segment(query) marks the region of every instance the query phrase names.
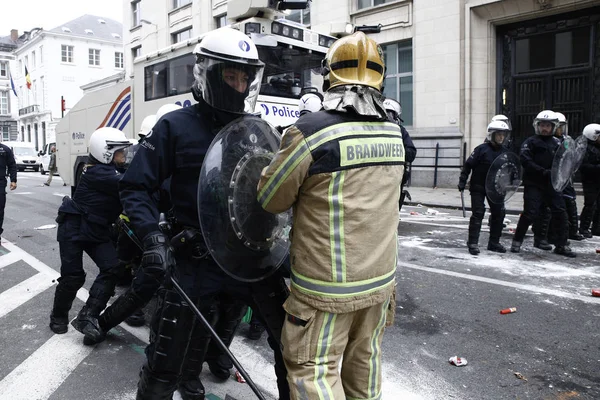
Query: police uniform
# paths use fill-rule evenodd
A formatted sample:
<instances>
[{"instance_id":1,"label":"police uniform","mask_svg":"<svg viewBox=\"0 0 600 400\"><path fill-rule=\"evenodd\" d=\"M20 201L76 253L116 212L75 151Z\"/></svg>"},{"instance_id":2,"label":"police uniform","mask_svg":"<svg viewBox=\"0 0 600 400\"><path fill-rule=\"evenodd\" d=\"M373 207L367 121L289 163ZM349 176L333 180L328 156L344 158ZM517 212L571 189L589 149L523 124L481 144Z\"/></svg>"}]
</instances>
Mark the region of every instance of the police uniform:
<instances>
[{"instance_id":1,"label":"police uniform","mask_svg":"<svg viewBox=\"0 0 600 400\"><path fill-rule=\"evenodd\" d=\"M0 178L0 236L3 232L4 213L6 201L6 191L7 181L6 176L9 175L11 182L16 184L17 180L17 169L13 151L7 146L0 143L0 171L2 171Z\"/></svg>"},{"instance_id":2,"label":"police uniform","mask_svg":"<svg viewBox=\"0 0 600 400\"><path fill-rule=\"evenodd\" d=\"M80 314L80 318L86 315L97 316L102 311L113 294L118 277L118 268L119 264L115 248L109 236L109 228L121 211L121 203L119 198L118 183L122 176L113 164L86 164L73 198L65 197L58 211L58 226L57 239L59 243L61 262L61 276L58 280L51 319L56 318L66 319L77 292L84 284L86 275L83 268L83 252L86 252L98 267L100 271L89 292L90 296Z\"/></svg>"},{"instance_id":3,"label":"police uniform","mask_svg":"<svg viewBox=\"0 0 600 400\"><path fill-rule=\"evenodd\" d=\"M482 222L485 212L485 200L486 198L491 212L489 244L488 248L499 245L503 227L503 223L505 215L505 205L492 202L486 195L486 178L491 165L496 158L508 150L502 145L493 145L491 142L487 141L476 147L465 163L461 171L459 182L459 189L464 189L466 185L468 177L472 172L470 183L470 190L472 214L470 218L469 226L468 243L469 247L478 245Z\"/></svg>"},{"instance_id":4,"label":"police uniform","mask_svg":"<svg viewBox=\"0 0 600 400\"><path fill-rule=\"evenodd\" d=\"M513 241L521 244L529 227L538 218L541 208L545 206L550 208L553 220L556 225L557 236L556 241L556 253L567 247L568 224L563 195L553 189L551 181L551 170L555 154L560 144L559 140L553 136L534 135L525 140L522 145L520 157L524 170L523 176L524 190L524 210L518 222Z\"/></svg>"},{"instance_id":5,"label":"police uniform","mask_svg":"<svg viewBox=\"0 0 600 400\"><path fill-rule=\"evenodd\" d=\"M199 230L198 207L198 181L203 159L216 133L228 122L204 102L168 113L158 122L142 144L120 184L122 203L137 235L142 239L159 231L158 222L158 211L150 195L156 191L165 179L171 178L170 190L173 215L175 219L174 235L184 229ZM170 290L164 290L159 295L159 305L151 325L151 341L146 349L147 361L143 367L138 389L138 399L161 399L170 397L180 381L189 382L198 377L207 348L207 333L195 319L192 312L176 293ZM225 274L211 257L194 252L194 242L180 249L175 253L176 264L174 274L185 291L205 315L210 314L216 297L222 292L240 299L264 316L271 339L269 343L275 351L276 369L281 398L288 398L285 372L278 344L281 326L284 315L281 305L287 295L284 282L278 274L264 282L252 285L239 282ZM197 388L189 388L190 396L196 396ZM196 241L204 241L199 234Z\"/></svg>"},{"instance_id":6,"label":"police uniform","mask_svg":"<svg viewBox=\"0 0 600 400\"><path fill-rule=\"evenodd\" d=\"M580 233L585 236L591 237L590 228L594 214L598 209L600 198L600 145L588 139L586 153L583 162L580 168L582 184L584 193L584 206L581 213L580 228ZM592 234L596 235L600 232L600 226L592 226L598 230Z\"/></svg>"},{"instance_id":7,"label":"police uniform","mask_svg":"<svg viewBox=\"0 0 600 400\"><path fill-rule=\"evenodd\" d=\"M284 306L288 316L284 324L282 342L293 398L378 398L381 389L379 349L388 311L393 313L394 307L390 302L395 282L399 190L405 157L400 127L396 124L354 114L322 111L301 117L284 135L281 147L274 160L261 176L258 198L263 207L270 212L281 212L293 206L294 212L291 253L291 294ZM342 376L339 380L337 365L343 353Z\"/></svg>"}]
</instances>

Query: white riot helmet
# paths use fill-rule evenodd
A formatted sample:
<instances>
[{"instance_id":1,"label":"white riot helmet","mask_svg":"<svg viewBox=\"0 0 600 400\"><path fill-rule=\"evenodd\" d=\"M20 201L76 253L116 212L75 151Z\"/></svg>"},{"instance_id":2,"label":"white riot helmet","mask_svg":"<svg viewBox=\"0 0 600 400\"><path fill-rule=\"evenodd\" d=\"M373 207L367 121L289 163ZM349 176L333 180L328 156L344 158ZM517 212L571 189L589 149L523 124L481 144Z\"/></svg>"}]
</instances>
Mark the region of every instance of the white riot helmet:
<instances>
[{"instance_id":1,"label":"white riot helmet","mask_svg":"<svg viewBox=\"0 0 600 400\"><path fill-rule=\"evenodd\" d=\"M534 120L533 123L535 134L540 135L542 134L540 127L540 123L548 123L551 125L551 129L550 133L545 136L553 136L558 125L558 119L556 115L557 114L550 110L545 110L540 112Z\"/></svg>"},{"instance_id":2,"label":"white riot helmet","mask_svg":"<svg viewBox=\"0 0 600 400\"><path fill-rule=\"evenodd\" d=\"M322 107L322 97L315 93L307 93L300 98L298 108L301 116L307 113L311 113L320 111Z\"/></svg>"},{"instance_id":3,"label":"white riot helmet","mask_svg":"<svg viewBox=\"0 0 600 400\"><path fill-rule=\"evenodd\" d=\"M89 154L97 161L104 164L109 164L113 161L114 153L119 150L124 149L131 146L131 142L128 140L123 132L115 128L108 127L104 127L98 129L92 133L89 143Z\"/></svg>"},{"instance_id":4,"label":"white riot helmet","mask_svg":"<svg viewBox=\"0 0 600 400\"><path fill-rule=\"evenodd\" d=\"M503 145L507 143L509 139L511 131L509 125L502 121L492 121L487 128L487 135L486 140L491 143L498 146Z\"/></svg>"},{"instance_id":5,"label":"white riot helmet","mask_svg":"<svg viewBox=\"0 0 600 400\"><path fill-rule=\"evenodd\" d=\"M207 33L195 48L193 53L196 57L196 63L193 70L195 80L191 90L197 102L202 100L215 109L237 114L254 111L255 104L259 93L264 65L259 59L258 51L255 45L249 37L241 32L228 27L224 27Z\"/></svg>"},{"instance_id":6,"label":"white riot helmet","mask_svg":"<svg viewBox=\"0 0 600 400\"><path fill-rule=\"evenodd\" d=\"M556 131L557 136L568 136L568 122L564 114L563 114L559 112L555 112L556 115L558 120L558 125Z\"/></svg>"},{"instance_id":7,"label":"white riot helmet","mask_svg":"<svg viewBox=\"0 0 600 400\"><path fill-rule=\"evenodd\" d=\"M596 142L600 136L600 124L592 123L594 124L587 124L583 130L583 134L588 140Z\"/></svg>"},{"instance_id":8,"label":"white riot helmet","mask_svg":"<svg viewBox=\"0 0 600 400\"><path fill-rule=\"evenodd\" d=\"M140 130L137 135L141 138L144 138L153 128L156 123L157 119L157 115L148 115L143 119Z\"/></svg>"},{"instance_id":9,"label":"white riot helmet","mask_svg":"<svg viewBox=\"0 0 600 400\"><path fill-rule=\"evenodd\" d=\"M399 102L395 100L390 98L386 98L383 103L385 109L388 115L388 119L396 123L399 121L403 122L401 118L402 108Z\"/></svg>"},{"instance_id":10,"label":"white riot helmet","mask_svg":"<svg viewBox=\"0 0 600 400\"><path fill-rule=\"evenodd\" d=\"M172 103L168 103L163 105L158 109L155 117L157 122L166 114L177 110L182 108L180 105Z\"/></svg>"},{"instance_id":11,"label":"white riot helmet","mask_svg":"<svg viewBox=\"0 0 600 400\"><path fill-rule=\"evenodd\" d=\"M506 123L511 130L512 130L512 126L510 121L508 117L502 114L499 114L492 117L491 121L501 121Z\"/></svg>"}]
</instances>

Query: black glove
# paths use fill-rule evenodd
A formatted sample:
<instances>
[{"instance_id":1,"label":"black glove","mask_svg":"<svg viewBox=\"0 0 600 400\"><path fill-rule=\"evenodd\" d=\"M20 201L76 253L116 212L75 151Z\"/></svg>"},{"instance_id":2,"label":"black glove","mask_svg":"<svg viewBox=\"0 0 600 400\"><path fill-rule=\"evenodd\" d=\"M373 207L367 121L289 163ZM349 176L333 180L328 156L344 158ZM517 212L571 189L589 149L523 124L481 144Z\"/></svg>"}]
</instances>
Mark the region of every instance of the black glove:
<instances>
[{"instance_id":1,"label":"black glove","mask_svg":"<svg viewBox=\"0 0 600 400\"><path fill-rule=\"evenodd\" d=\"M175 260L172 248L168 239L163 233L157 232L147 234L143 241L144 250L140 265L146 275L150 275L151 277L167 287L170 285L170 278L173 274L173 270L175 266Z\"/></svg>"},{"instance_id":2,"label":"black glove","mask_svg":"<svg viewBox=\"0 0 600 400\"><path fill-rule=\"evenodd\" d=\"M461 193L462 192L464 191L466 186L466 182L464 182L460 181L458 185L458 189Z\"/></svg>"}]
</instances>

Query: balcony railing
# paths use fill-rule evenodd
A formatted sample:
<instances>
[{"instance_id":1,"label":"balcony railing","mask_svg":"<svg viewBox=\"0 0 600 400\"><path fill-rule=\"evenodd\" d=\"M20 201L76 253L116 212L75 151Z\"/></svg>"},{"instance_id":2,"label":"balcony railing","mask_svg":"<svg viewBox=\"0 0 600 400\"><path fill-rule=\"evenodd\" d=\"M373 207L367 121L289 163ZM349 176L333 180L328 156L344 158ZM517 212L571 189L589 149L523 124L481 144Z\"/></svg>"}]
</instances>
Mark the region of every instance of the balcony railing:
<instances>
[{"instance_id":1,"label":"balcony railing","mask_svg":"<svg viewBox=\"0 0 600 400\"><path fill-rule=\"evenodd\" d=\"M19 109L19 116L23 116L34 113L39 113L39 105L32 105Z\"/></svg>"}]
</instances>

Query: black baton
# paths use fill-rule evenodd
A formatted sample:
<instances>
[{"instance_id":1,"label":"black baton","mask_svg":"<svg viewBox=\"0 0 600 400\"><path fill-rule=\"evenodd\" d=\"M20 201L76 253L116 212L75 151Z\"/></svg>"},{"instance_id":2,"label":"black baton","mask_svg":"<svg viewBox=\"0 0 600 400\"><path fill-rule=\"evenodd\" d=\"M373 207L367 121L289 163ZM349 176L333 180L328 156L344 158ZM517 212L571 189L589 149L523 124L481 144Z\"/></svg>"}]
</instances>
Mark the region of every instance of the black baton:
<instances>
[{"instance_id":1,"label":"black baton","mask_svg":"<svg viewBox=\"0 0 600 400\"><path fill-rule=\"evenodd\" d=\"M462 206L462 210L463 218L466 218L465 204L464 199L464 191L460 191L461 200Z\"/></svg>"}]
</instances>

